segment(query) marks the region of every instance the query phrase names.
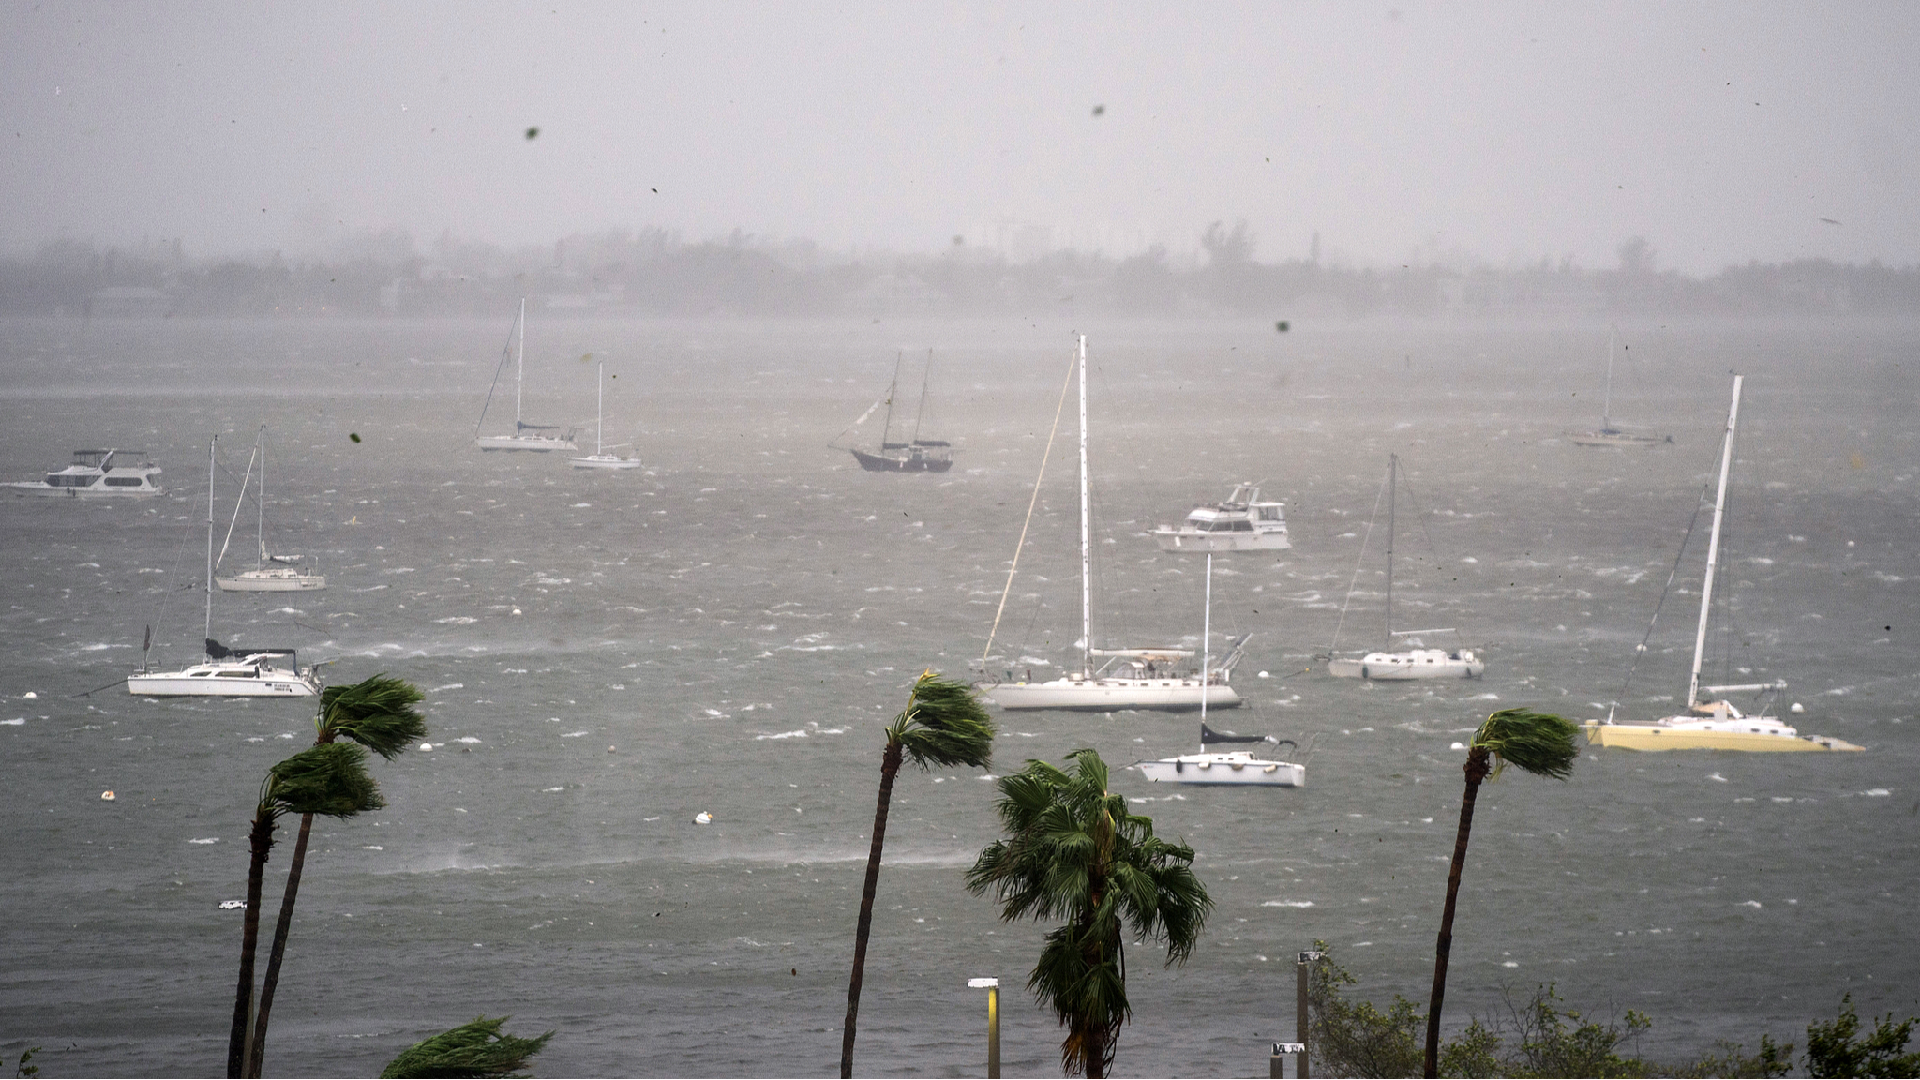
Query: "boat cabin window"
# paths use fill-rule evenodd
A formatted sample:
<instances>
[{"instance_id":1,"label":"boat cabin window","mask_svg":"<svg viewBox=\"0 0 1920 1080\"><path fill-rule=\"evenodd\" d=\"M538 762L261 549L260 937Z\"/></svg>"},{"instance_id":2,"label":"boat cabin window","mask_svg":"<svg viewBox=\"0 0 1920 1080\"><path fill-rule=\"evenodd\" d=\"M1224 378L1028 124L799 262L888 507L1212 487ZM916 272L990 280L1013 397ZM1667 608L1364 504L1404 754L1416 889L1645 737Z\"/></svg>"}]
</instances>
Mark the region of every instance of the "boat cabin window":
<instances>
[{"instance_id":1,"label":"boat cabin window","mask_svg":"<svg viewBox=\"0 0 1920 1080\"><path fill-rule=\"evenodd\" d=\"M1257 507L1259 520L1266 521L1276 521L1281 519L1280 507L1276 506L1268 507Z\"/></svg>"},{"instance_id":2,"label":"boat cabin window","mask_svg":"<svg viewBox=\"0 0 1920 1080\"><path fill-rule=\"evenodd\" d=\"M49 474L46 482L53 487L89 487L95 478L87 475Z\"/></svg>"},{"instance_id":3,"label":"boat cabin window","mask_svg":"<svg viewBox=\"0 0 1920 1080\"><path fill-rule=\"evenodd\" d=\"M106 486L121 487L140 487L144 483L140 477L120 477L110 476L105 479Z\"/></svg>"}]
</instances>

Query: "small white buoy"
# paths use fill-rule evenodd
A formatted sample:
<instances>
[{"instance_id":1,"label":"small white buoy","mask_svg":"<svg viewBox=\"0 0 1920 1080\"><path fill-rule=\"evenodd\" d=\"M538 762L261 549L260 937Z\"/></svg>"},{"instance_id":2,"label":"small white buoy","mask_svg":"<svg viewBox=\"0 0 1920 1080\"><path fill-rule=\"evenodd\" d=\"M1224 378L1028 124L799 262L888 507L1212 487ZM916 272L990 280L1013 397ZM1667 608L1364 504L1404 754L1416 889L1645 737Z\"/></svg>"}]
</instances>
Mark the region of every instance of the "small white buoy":
<instances>
[{"instance_id":1,"label":"small white buoy","mask_svg":"<svg viewBox=\"0 0 1920 1080\"><path fill-rule=\"evenodd\" d=\"M517 616L522 615L521 609L514 607L511 612L512 615Z\"/></svg>"},{"instance_id":2,"label":"small white buoy","mask_svg":"<svg viewBox=\"0 0 1920 1080\"><path fill-rule=\"evenodd\" d=\"M607 753L611 754L616 753L616 746L610 745L607 749Z\"/></svg>"},{"instance_id":3,"label":"small white buoy","mask_svg":"<svg viewBox=\"0 0 1920 1080\"><path fill-rule=\"evenodd\" d=\"M1805 711L1804 704L1797 702L1793 702L1790 708L1790 711L1795 714L1803 714Z\"/></svg>"},{"instance_id":4,"label":"small white buoy","mask_svg":"<svg viewBox=\"0 0 1920 1080\"><path fill-rule=\"evenodd\" d=\"M703 811L695 815L693 819L693 823L704 825L712 823L713 819L710 813Z\"/></svg>"},{"instance_id":5,"label":"small white buoy","mask_svg":"<svg viewBox=\"0 0 1920 1080\"><path fill-rule=\"evenodd\" d=\"M219 903L219 910L244 910L247 905L245 900L227 900Z\"/></svg>"},{"instance_id":6,"label":"small white buoy","mask_svg":"<svg viewBox=\"0 0 1920 1080\"><path fill-rule=\"evenodd\" d=\"M422 742L419 746L420 751L431 751L435 748L431 742Z\"/></svg>"},{"instance_id":7,"label":"small white buoy","mask_svg":"<svg viewBox=\"0 0 1920 1080\"><path fill-rule=\"evenodd\" d=\"M23 699L30 700L37 699L37 692L29 691L22 695Z\"/></svg>"},{"instance_id":8,"label":"small white buoy","mask_svg":"<svg viewBox=\"0 0 1920 1080\"><path fill-rule=\"evenodd\" d=\"M115 800L116 796L113 790L109 789L102 792L100 797L102 801L106 801L110 802Z\"/></svg>"},{"instance_id":9,"label":"small white buoy","mask_svg":"<svg viewBox=\"0 0 1920 1080\"><path fill-rule=\"evenodd\" d=\"M1464 743L1458 742L1453 742L1450 746L1450 750L1458 751L1467 749L1467 747Z\"/></svg>"},{"instance_id":10,"label":"small white buoy","mask_svg":"<svg viewBox=\"0 0 1920 1080\"><path fill-rule=\"evenodd\" d=\"M1265 679L1270 677L1269 672L1265 670L1262 670L1257 673L1257 678Z\"/></svg>"}]
</instances>

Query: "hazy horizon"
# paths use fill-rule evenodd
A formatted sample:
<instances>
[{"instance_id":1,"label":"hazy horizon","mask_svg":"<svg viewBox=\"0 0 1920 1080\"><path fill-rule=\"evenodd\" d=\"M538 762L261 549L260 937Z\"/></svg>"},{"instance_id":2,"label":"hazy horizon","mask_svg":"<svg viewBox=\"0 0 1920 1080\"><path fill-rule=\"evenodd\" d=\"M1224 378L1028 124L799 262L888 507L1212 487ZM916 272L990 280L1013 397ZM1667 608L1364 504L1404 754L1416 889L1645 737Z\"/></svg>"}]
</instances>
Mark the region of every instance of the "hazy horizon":
<instances>
[{"instance_id":1,"label":"hazy horizon","mask_svg":"<svg viewBox=\"0 0 1920 1080\"><path fill-rule=\"evenodd\" d=\"M14 149L0 169L11 204L0 250L18 251L63 238L114 246L180 239L191 252L324 254L355 238L402 230L423 248L441 235L517 248L608 229L663 229L696 241L741 231L766 240L807 240L833 251L947 249L956 239L1012 257L1065 246L1121 258L1163 244L1175 260L1193 259L1209 222L1247 222L1260 261L1320 257L1349 265L1456 262L1614 266L1621 243L1644 236L1660 268L1707 275L1728 265L1810 258L1909 265L1920 262L1920 86L1906 72L1920 33L1920 11L1909 6L1691 5L1282 7L970 6L966 8L541 4L293 7L222 4L127 6L85 3L0 8L6 113Z\"/></svg>"}]
</instances>

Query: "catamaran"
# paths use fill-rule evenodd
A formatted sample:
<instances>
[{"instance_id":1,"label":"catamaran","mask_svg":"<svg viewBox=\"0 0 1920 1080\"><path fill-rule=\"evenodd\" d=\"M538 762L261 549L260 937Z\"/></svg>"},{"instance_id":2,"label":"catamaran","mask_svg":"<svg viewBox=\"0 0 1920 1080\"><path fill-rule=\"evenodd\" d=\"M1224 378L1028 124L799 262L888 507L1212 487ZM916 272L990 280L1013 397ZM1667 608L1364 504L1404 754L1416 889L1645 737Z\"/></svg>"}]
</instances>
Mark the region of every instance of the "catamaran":
<instances>
[{"instance_id":1,"label":"catamaran","mask_svg":"<svg viewBox=\"0 0 1920 1080\"><path fill-rule=\"evenodd\" d=\"M1082 577L1082 661L1080 669L1043 683L1014 678L1010 670L1005 681L983 682L977 686L991 701L1008 710L1063 709L1107 712L1139 709L1187 711L1205 707L1230 708L1242 703L1229 683L1231 671L1243 653L1247 637L1235 641L1225 659L1215 666L1210 657L1210 573L1208 580L1209 603L1207 621L1203 627L1201 665L1198 673L1187 668L1195 650L1172 648L1095 649L1092 645L1090 519L1086 361L1086 338L1078 338L1080 506L1080 545ZM1012 570L1001 603L1002 611L1014 577ZM991 653L992 636L990 632L986 652ZM1094 658L1103 661L1096 669Z\"/></svg>"},{"instance_id":2,"label":"catamaran","mask_svg":"<svg viewBox=\"0 0 1920 1080\"><path fill-rule=\"evenodd\" d=\"M236 592L302 592L323 590L326 586L326 578L308 568L295 565L303 561L303 555L269 553L264 541L264 506L266 502L266 457L263 425L254 450L260 464L261 481L257 505L257 537L259 556L257 567L232 576L215 578L221 591ZM243 478L241 499L236 503L235 521L244 502L247 480ZM232 537L232 527L230 523L228 544ZM227 544L223 544L221 554L225 554ZM252 472L250 460L247 476Z\"/></svg>"},{"instance_id":3,"label":"catamaran","mask_svg":"<svg viewBox=\"0 0 1920 1080\"><path fill-rule=\"evenodd\" d=\"M148 696L281 697L295 698L316 696L321 690L313 668L300 668L294 650L286 648L246 649L224 647L210 635L215 555L213 551L216 438L210 447L204 635L205 661L176 671L152 672L144 662L151 640L150 627L143 650L143 670L127 676L126 683L130 694Z\"/></svg>"},{"instance_id":4,"label":"catamaran","mask_svg":"<svg viewBox=\"0 0 1920 1080\"><path fill-rule=\"evenodd\" d=\"M1743 376L1735 374L1730 409L1723 444L1711 535L1709 540L1685 713L1650 722L1616 721L1611 707L1606 720L1589 720L1584 725L1590 744L1636 750L1713 749L1757 752L1860 751L1865 748L1841 739L1819 735L1800 735L1795 728L1764 714L1748 717L1719 694L1760 691L1778 691L1787 687L1783 681L1751 684L1701 685L1702 665L1717 564ZM1703 693L1714 700L1702 700Z\"/></svg>"},{"instance_id":5,"label":"catamaran","mask_svg":"<svg viewBox=\"0 0 1920 1080\"><path fill-rule=\"evenodd\" d=\"M1474 651L1466 649L1449 650L1422 648L1393 651L1390 646L1395 638L1418 638L1426 635L1455 633L1454 627L1396 631L1392 629L1394 512L1397 484L1397 455L1390 455L1386 489L1389 514L1386 557L1386 613L1389 649L1370 652L1358 658L1329 658L1328 669L1330 675L1379 681L1404 681L1446 678L1474 678L1484 673L1485 663ZM1353 590L1350 586L1348 597L1350 603Z\"/></svg>"},{"instance_id":6,"label":"catamaran","mask_svg":"<svg viewBox=\"0 0 1920 1080\"><path fill-rule=\"evenodd\" d=\"M509 343L517 343L513 348L505 349L476 428L475 442L482 451L526 451L530 452L575 451L579 449L571 439L571 430L565 437L542 433L557 430L557 425L536 425L525 423L522 418L522 395L524 368L525 301L522 297L514 329L510 334ZM516 376L515 392L516 404L515 428L512 434L481 436L479 431L484 422L495 389L510 357L515 360Z\"/></svg>"}]
</instances>

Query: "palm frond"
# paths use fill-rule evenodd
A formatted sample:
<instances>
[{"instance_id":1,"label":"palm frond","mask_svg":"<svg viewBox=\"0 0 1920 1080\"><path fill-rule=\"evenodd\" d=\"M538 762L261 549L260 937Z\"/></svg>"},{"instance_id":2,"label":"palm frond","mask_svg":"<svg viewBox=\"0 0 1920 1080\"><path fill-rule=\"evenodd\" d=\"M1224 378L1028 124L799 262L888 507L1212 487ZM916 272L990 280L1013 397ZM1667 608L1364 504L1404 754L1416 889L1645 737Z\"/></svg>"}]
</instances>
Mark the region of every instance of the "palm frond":
<instances>
[{"instance_id":1,"label":"palm frond","mask_svg":"<svg viewBox=\"0 0 1920 1080\"><path fill-rule=\"evenodd\" d=\"M509 1017L490 1019L482 1016L467 1024L453 1028L414 1045L393 1059L379 1075L383 1078L482 1078L505 1077L521 1073L554 1035L553 1030L531 1039L502 1034L501 1028Z\"/></svg>"},{"instance_id":2,"label":"palm frond","mask_svg":"<svg viewBox=\"0 0 1920 1080\"><path fill-rule=\"evenodd\" d=\"M383 673L349 686L325 688L322 692L319 722L322 739L330 733L362 744L385 759L391 759L427 734L425 718L413 707L424 699L424 694L410 683Z\"/></svg>"},{"instance_id":3,"label":"palm frond","mask_svg":"<svg viewBox=\"0 0 1920 1080\"><path fill-rule=\"evenodd\" d=\"M889 728L889 738L900 742L906 755L926 770L930 765L988 767L997 727L968 684L942 677L929 669L915 682L907 707Z\"/></svg>"},{"instance_id":4,"label":"palm frond","mask_svg":"<svg viewBox=\"0 0 1920 1080\"><path fill-rule=\"evenodd\" d=\"M1476 732L1472 745L1488 750L1497 760L1495 776L1509 764L1529 773L1567 780L1580 753L1577 743L1578 728L1564 718L1523 708L1515 708L1492 713Z\"/></svg>"},{"instance_id":5,"label":"palm frond","mask_svg":"<svg viewBox=\"0 0 1920 1080\"><path fill-rule=\"evenodd\" d=\"M372 777L365 768L366 750L350 742L314 745L270 768L262 800L262 809L274 815L284 813L344 817L382 808L385 804Z\"/></svg>"}]
</instances>

